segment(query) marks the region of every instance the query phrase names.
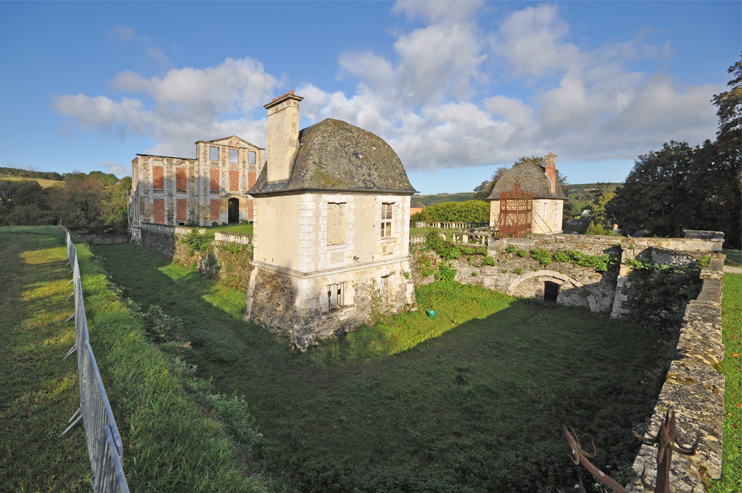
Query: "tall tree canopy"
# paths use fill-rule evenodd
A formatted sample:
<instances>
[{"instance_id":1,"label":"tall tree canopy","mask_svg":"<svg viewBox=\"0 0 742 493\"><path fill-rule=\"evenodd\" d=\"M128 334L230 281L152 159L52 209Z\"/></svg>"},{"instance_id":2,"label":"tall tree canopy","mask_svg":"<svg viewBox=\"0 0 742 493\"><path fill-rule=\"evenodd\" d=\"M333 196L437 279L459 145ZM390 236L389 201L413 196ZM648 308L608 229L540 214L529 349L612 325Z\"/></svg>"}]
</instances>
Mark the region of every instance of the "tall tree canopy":
<instances>
[{"instance_id":1,"label":"tall tree canopy","mask_svg":"<svg viewBox=\"0 0 742 493\"><path fill-rule=\"evenodd\" d=\"M606 205L607 215L628 231L647 229L652 233L662 236L683 236L683 229L700 229L724 231L727 245L738 248L742 245L742 173L740 143L742 128L742 62L738 62L728 70L734 76L729 83L730 90L714 96L712 101L718 108L719 126L715 143L708 140L700 147L691 148L686 142L675 142L665 143L662 149L639 156L624 185L616 191L616 197Z\"/></svg>"}]
</instances>

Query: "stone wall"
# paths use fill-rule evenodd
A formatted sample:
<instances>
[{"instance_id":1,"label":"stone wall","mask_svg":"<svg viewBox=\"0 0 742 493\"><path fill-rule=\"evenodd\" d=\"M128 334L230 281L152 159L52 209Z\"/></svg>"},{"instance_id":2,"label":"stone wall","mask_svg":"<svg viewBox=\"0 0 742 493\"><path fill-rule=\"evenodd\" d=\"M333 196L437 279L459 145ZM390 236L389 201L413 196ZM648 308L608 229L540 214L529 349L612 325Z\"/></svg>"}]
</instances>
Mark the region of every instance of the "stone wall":
<instances>
[{"instance_id":1,"label":"stone wall","mask_svg":"<svg viewBox=\"0 0 742 493\"><path fill-rule=\"evenodd\" d=\"M696 300L690 302L686 309L675 358L671 365L657 402L647 432L654 437L668 410L675 410L680 443L688 448L700 437L699 449L694 456L683 456L673 453L670 479L673 493L689 493L695 488L695 493L706 493L710 479L719 479L722 468L722 433L725 380L718 363L724 358L724 347L722 337L721 301L724 254L715 254L711 260L709 267L702 270L703 288ZM654 491L656 472L657 449L643 444L633 465L634 477L627 487L628 491L633 493ZM643 488L640 477L642 470L646 470L648 489Z\"/></svg>"},{"instance_id":2,"label":"stone wall","mask_svg":"<svg viewBox=\"0 0 742 493\"><path fill-rule=\"evenodd\" d=\"M130 241L130 237L128 233L77 233L77 236L89 245L115 245L129 243Z\"/></svg>"}]
</instances>

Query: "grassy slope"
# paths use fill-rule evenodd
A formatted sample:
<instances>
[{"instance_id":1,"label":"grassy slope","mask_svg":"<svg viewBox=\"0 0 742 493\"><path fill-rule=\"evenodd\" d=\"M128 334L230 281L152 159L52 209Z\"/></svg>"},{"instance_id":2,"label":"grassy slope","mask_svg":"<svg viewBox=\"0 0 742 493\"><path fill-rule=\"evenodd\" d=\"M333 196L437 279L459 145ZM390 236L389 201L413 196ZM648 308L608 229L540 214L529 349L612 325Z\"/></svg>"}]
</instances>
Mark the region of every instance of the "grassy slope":
<instances>
[{"instance_id":1,"label":"grassy slope","mask_svg":"<svg viewBox=\"0 0 742 493\"><path fill-rule=\"evenodd\" d=\"M711 488L711 493L739 493L742 489L742 371L740 367L742 348L742 275L726 273L724 277L724 287L722 313L723 337L725 348L725 358L721 366L726 378L725 391L725 415L723 427L724 439L722 480Z\"/></svg>"},{"instance_id":2,"label":"grassy slope","mask_svg":"<svg viewBox=\"0 0 742 493\"><path fill-rule=\"evenodd\" d=\"M48 188L54 186L60 186L65 182L61 181L51 180L39 178L22 177L12 176L4 176L0 175L0 180L19 181L25 180L36 181L44 188Z\"/></svg>"},{"instance_id":3,"label":"grassy slope","mask_svg":"<svg viewBox=\"0 0 742 493\"><path fill-rule=\"evenodd\" d=\"M0 228L0 491L89 491L90 466L82 427L77 427L62 439L58 437L79 405L77 370L74 360L62 361L64 355L74 343L74 324L64 322L73 310L73 303L64 300L71 293L69 270L61 259L67 254L61 233L57 227L39 227L32 229L36 234L23 234L31 228Z\"/></svg>"},{"instance_id":4,"label":"grassy slope","mask_svg":"<svg viewBox=\"0 0 742 493\"><path fill-rule=\"evenodd\" d=\"M90 467L80 428L75 429L67 442L55 438L63 430L64 420L77 408L76 364L69 360L56 370L59 361L74 339L73 329L59 324L72 310L72 301L63 301L69 291L67 271L64 267L64 243L56 228L27 227L23 228L0 228L0 251L2 255L2 289L8 288L10 305L0 312L2 351L14 357L2 360L0 412L0 443L4 452L0 484L13 486L9 491L61 491L82 489ZM112 289L102 270L84 245L78 247L91 340L124 444L125 473L133 491L261 491L257 477L247 477L244 457L234 442L228 439L219 423L204 415L201 408L182 394L191 387L178 377L184 372L172 363L153 345L144 339L139 319Z\"/></svg>"},{"instance_id":5,"label":"grassy slope","mask_svg":"<svg viewBox=\"0 0 742 493\"><path fill-rule=\"evenodd\" d=\"M645 331L634 324L575 309L529 303L476 287L455 287L439 283L418 290L419 312L396 316L328 343L304 355L297 355L265 331L241 320L245 295L220 286L134 245L96 247L112 277L137 303L161 305L168 313L182 318L193 347L186 355L222 392L244 394L267 441L260 451L263 467L272 475L280 475L299 491L442 491L548 491L574 485L580 469L570 464L560 427L573 426L586 444L593 439L600 449L596 462L617 477L625 477L638 447L630 429L639 430L651 412L663 374L657 359L676 343ZM440 314L434 321L423 314L430 307Z\"/></svg>"},{"instance_id":6,"label":"grassy slope","mask_svg":"<svg viewBox=\"0 0 742 493\"><path fill-rule=\"evenodd\" d=\"M738 267L742 266L742 250L726 249L726 248L721 251L726 255L725 265L728 265Z\"/></svg>"}]
</instances>

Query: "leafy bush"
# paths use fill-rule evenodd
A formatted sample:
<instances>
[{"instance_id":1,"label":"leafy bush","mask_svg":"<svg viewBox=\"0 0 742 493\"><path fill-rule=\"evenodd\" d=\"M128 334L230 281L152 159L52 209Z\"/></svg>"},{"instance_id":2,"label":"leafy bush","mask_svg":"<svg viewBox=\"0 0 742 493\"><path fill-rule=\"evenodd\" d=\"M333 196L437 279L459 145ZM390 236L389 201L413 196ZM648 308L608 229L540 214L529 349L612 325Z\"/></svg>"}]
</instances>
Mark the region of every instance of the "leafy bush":
<instances>
[{"instance_id":1,"label":"leafy bush","mask_svg":"<svg viewBox=\"0 0 742 493\"><path fill-rule=\"evenodd\" d=\"M516 249L514 245L510 245L505 249L506 253L511 254L516 252Z\"/></svg>"},{"instance_id":2,"label":"leafy bush","mask_svg":"<svg viewBox=\"0 0 742 493\"><path fill-rule=\"evenodd\" d=\"M514 273L519 275L522 274L522 269L520 268L516 268L515 270L514 268Z\"/></svg>"},{"instance_id":3,"label":"leafy bush","mask_svg":"<svg viewBox=\"0 0 742 493\"><path fill-rule=\"evenodd\" d=\"M519 250L516 252L519 257L524 258L528 256L528 253L524 250Z\"/></svg>"},{"instance_id":4,"label":"leafy bush","mask_svg":"<svg viewBox=\"0 0 742 493\"><path fill-rule=\"evenodd\" d=\"M552 262L551 254L547 250L541 249L533 249L531 252L531 256L535 259L539 261L542 266L549 266Z\"/></svg>"},{"instance_id":5,"label":"leafy bush","mask_svg":"<svg viewBox=\"0 0 742 493\"><path fill-rule=\"evenodd\" d=\"M474 200L463 202L447 202L427 207L422 211L415 214L411 217L411 221L439 221L456 222L479 223L489 223L490 207L489 202Z\"/></svg>"},{"instance_id":6,"label":"leafy bush","mask_svg":"<svg viewBox=\"0 0 742 493\"><path fill-rule=\"evenodd\" d=\"M495 259L489 256L485 256L483 260L483 264L489 266L494 266L496 263Z\"/></svg>"},{"instance_id":7,"label":"leafy bush","mask_svg":"<svg viewBox=\"0 0 742 493\"><path fill-rule=\"evenodd\" d=\"M192 251L197 252L202 252L206 250L211 241L206 234L200 235L197 228L193 228L181 241L185 244L189 246Z\"/></svg>"},{"instance_id":8,"label":"leafy bush","mask_svg":"<svg viewBox=\"0 0 742 493\"><path fill-rule=\"evenodd\" d=\"M570 258L568 254L560 251L553 254L552 259L555 262L566 262L570 261Z\"/></svg>"},{"instance_id":9,"label":"leafy bush","mask_svg":"<svg viewBox=\"0 0 742 493\"><path fill-rule=\"evenodd\" d=\"M451 264L441 263L439 266L439 270L435 274L435 279L439 281L453 281L455 277L457 271L453 268Z\"/></svg>"}]
</instances>

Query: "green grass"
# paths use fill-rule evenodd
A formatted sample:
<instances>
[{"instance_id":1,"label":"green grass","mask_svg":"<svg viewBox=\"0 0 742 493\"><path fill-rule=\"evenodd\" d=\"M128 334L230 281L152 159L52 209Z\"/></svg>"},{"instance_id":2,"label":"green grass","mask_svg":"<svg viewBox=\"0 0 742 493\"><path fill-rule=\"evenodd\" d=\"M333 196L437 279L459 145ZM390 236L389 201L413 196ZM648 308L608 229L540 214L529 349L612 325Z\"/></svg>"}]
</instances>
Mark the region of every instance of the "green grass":
<instances>
[{"instance_id":1,"label":"green grass","mask_svg":"<svg viewBox=\"0 0 742 493\"><path fill-rule=\"evenodd\" d=\"M74 343L74 325L63 323L73 310L73 305L65 300L72 288L66 284L70 277L62 259L66 253L65 244L58 227L0 227L0 490L18 492L89 491L90 466L82 427L78 427L63 438L58 437L79 405L77 370L74 360L63 362L62 358Z\"/></svg>"},{"instance_id":2,"label":"green grass","mask_svg":"<svg viewBox=\"0 0 742 493\"><path fill-rule=\"evenodd\" d=\"M419 311L395 316L322 345L303 355L290 351L287 344L241 318L246 297L133 245L94 247L107 269L126 294L145 308L153 303L182 319L191 348L168 348L198 366L199 376L212 379L216 389L227 394L244 395L265 441L257 448L255 467L266 475L284 481L289 491L313 492L430 491L553 492L556 487L572 488L581 472L567 457L568 449L561 430L564 425L572 426L586 444L592 440L599 446L597 465L625 482L639 445L630 430L640 431L650 415L677 339L652 333L628 321L610 320L607 315L515 299L489 290L452 283L435 283L417 290ZM428 308L439 312L435 321L424 315Z\"/></svg>"},{"instance_id":3,"label":"green grass","mask_svg":"<svg viewBox=\"0 0 742 493\"><path fill-rule=\"evenodd\" d=\"M206 235L213 239L216 231L245 234L253 235L253 224L251 223L249 224L236 224L206 227Z\"/></svg>"},{"instance_id":4,"label":"green grass","mask_svg":"<svg viewBox=\"0 0 742 493\"><path fill-rule=\"evenodd\" d=\"M711 493L737 493L742 491L742 371L740 367L742 348L742 275L726 273L723 280L724 288L722 304L722 315L723 341L725 345L725 357L721 365L722 371L726 377L725 388L725 414L723 426L724 441L723 446L723 463L722 480L714 484L710 490Z\"/></svg>"},{"instance_id":5,"label":"green grass","mask_svg":"<svg viewBox=\"0 0 742 493\"><path fill-rule=\"evenodd\" d=\"M725 265L728 265L738 267L742 266L742 250L737 250L724 248L722 251L726 256Z\"/></svg>"},{"instance_id":6,"label":"green grass","mask_svg":"<svg viewBox=\"0 0 742 493\"><path fill-rule=\"evenodd\" d=\"M115 291L98 263L84 244L77 243L91 342L123 441L125 473L132 491L263 491L260 477L250 475L249 455L252 445L245 437L240 441L229 439L224 431L237 423L250 423L240 400L209 393L209 383L192 379L186 367L175 364L144 337L140 319ZM63 363L61 358L74 341L74 329L63 321L73 309L73 300L64 300L70 292L65 243L57 227L27 227L23 228L0 228L0 289L3 293L0 314L0 341L3 357L0 361L0 483L2 491L88 491L89 463L81 427L74 428L69 437L58 438L68 418L79 405L75 357Z\"/></svg>"}]
</instances>

